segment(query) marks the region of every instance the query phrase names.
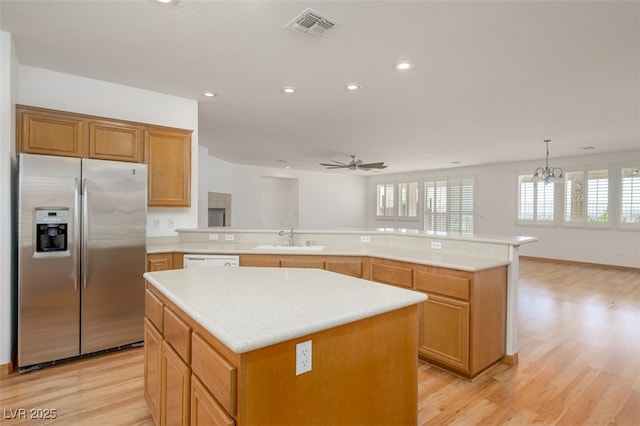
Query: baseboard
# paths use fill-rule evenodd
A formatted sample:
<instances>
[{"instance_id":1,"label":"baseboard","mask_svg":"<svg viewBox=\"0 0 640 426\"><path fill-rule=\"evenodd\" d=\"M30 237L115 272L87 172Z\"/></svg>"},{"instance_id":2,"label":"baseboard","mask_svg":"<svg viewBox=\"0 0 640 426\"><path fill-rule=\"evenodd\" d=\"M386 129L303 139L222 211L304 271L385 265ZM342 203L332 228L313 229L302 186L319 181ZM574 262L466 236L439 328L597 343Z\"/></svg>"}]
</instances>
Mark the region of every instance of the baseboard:
<instances>
[{"instance_id":1,"label":"baseboard","mask_svg":"<svg viewBox=\"0 0 640 426\"><path fill-rule=\"evenodd\" d=\"M552 263L556 264L577 265L605 268L620 270L640 272L640 268L624 266L604 264L566 260L561 259L526 256L520 255L519 258L525 260L529 260L541 262Z\"/></svg>"},{"instance_id":2,"label":"baseboard","mask_svg":"<svg viewBox=\"0 0 640 426\"><path fill-rule=\"evenodd\" d=\"M506 355L501 359L501 363L509 366L513 366L517 364L518 362L518 354L517 352L515 353L510 355Z\"/></svg>"},{"instance_id":3,"label":"baseboard","mask_svg":"<svg viewBox=\"0 0 640 426\"><path fill-rule=\"evenodd\" d=\"M13 363L10 362L6 364L0 364L0 378L5 378L7 377L14 372L14 368Z\"/></svg>"}]
</instances>

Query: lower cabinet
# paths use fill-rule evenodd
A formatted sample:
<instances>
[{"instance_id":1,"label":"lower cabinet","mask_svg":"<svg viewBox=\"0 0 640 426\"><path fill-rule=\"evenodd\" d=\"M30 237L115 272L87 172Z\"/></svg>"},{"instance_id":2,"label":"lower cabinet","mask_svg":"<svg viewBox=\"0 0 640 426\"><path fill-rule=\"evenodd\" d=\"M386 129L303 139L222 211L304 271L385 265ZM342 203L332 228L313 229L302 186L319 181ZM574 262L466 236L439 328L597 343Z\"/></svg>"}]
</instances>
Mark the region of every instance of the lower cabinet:
<instances>
[{"instance_id":1,"label":"lower cabinet","mask_svg":"<svg viewBox=\"0 0 640 426\"><path fill-rule=\"evenodd\" d=\"M191 369L173 349L166 340L163 341L161 359L161 383L160 424L164 426L183 425L190 425L190 409Z\"/></svg>"},{"instance_id":2,"label":"lower cabinet","mask_svg":"<svg viewBox=\"0 0 640 426\"><path fill-rule=\"evenodd\" d=\"M506 312L507 270L506 266L475 272L471 272L420 265L416 265L414 270L415 278L415 290L425 292L429 299L422 304L419 334L419 355L427 360L468 378L473 378L505 356L506 334Z\"/></svg>"},{"instance_id":3,"label":"lower cabinet","mask_svg":"<svg viewBox=\"0 0 640 426\"><path fill-rule=\"evenodd\" d=\"M159 415L161 383L160 365L162 346L162 335L147 317L144 321L144 395L150 409L154 423L159 424Z\"/></svg>"},{"instance_id":4,"label":"lower cabinet","mask_svg":"<svg viewBox=\"0 0 640 426\"><path fill-rule=\"evenodd\" d=\"M464 371L469 371L469 302L428 294L429 300L422 304L421 321L419 332L419 354L431 359Z\"/></svg>"}]
</instances>

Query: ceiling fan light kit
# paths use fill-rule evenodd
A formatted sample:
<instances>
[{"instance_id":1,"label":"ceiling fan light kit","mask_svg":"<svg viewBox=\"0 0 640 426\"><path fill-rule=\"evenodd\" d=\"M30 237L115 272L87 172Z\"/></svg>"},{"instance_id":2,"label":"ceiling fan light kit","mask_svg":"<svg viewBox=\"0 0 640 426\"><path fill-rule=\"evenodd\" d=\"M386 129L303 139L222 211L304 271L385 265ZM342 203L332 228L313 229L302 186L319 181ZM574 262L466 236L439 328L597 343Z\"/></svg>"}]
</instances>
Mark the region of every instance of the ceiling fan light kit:
<instances>
[{"instance_id":1,"label":"ceiling fan light kit","mask_svg":"<svg viewBox=\"0 0 640 426\"><path fill-rule=\"evenodd\" d=\"M368 171L374 169L383 169L387 167L384 163L385 162L366 163L359 159L356 160L356 156L351 154L351 162L345 163L334 160L332 159L333 163L318 163L323 166L324 166L328 169L340 169L357 170L361 170Z\"/></svg>"}]
</instances>

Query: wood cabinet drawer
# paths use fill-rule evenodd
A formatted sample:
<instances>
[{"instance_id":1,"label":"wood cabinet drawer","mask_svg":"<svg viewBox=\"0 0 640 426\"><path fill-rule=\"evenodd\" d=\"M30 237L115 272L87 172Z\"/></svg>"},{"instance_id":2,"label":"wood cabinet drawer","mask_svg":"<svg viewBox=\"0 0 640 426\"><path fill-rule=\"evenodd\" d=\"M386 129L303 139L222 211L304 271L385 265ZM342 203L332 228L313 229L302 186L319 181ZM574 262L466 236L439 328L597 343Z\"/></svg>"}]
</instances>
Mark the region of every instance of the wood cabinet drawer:
<instances>
[{"instance_id":1,"label":"wood cabinet drawer","mask_svg":"<svg viewBox=\"0 0 640 426\"><path fill-rule=\"evenodd\" d=\"M235 421L228 415L197 377L193 374L191 381L191 425L210 425L231 426L235 425Z\"/></svg>"},{"instance_id":2,"label":"wood cabinet drawer","mask_svg":"<svg viewBox=\"0 0 640 426\"><path fill-rule=\"evenodd\" d=\"M356 277L363 277L363 261L347 261L333 260L331 261L325 261L325 268L326 270L335 272Z\"/></svg>"},{"instance_id":3,"label":"wood cabinet drawer","mask_svg":"<svg viewBox=\"0 0 640 426\"><path fill-rule=\"evenodd\" d=\"M148 288L145 292L145 314L157 329L162 333L163 331L163 304L161 300L154 295Z\"/></svg>"},{"instance_id":4,"label":"wood cabinet drawer","mask_svg":"<svg viewBox=\"0 0 640 426\"><path fill-rule=\"evenodd\" d=\"M416 271L415 281L417 290L419 290L431 293L435 293L456 298L465 300L469 300L470 294L470 279L468 278L452 276L433 272L420 271Z\"/></svg>"},{"instance_id":5,"label":"wood cabinet drawer","mask_svg":"<svg viewBox=\"0 0 640 426\"><path fill-rule=\"evenodd\" d=\"M371 279L374 281L410 288L413 286L413 269L409 265L405 265L400 263L394 264L381 263L377 261L372 261L371 268Z\"/></svg>"},{"instance_id":6,"label":"wood cabinet drawer","mask_svg":"<svg viewBox=\"0 0 640 426\"><path fill-rule=\"evenodd\" d=\"M183 321L171 310L165 306L163 322L164 326L164 337L181 357L188 363L190 362L190 346L191 328Z\"/></svg>"},{"instance_id":7,"label":"wood cabinet drawer","mask_svg":"<svg viewBox=\"0 0 640 426\"><path fill-rule=\"evenodd\" d=\"M196 333L192 333L192 359L191 364L193 373L199 377L202 382L220 404L231 416L235 416L236 412L236 393L237 369L201 337Z\"/></svg>"},{"instance_id":8,"label":"wood cabinet drawer","mask_svg":"<svg viewBox=\"0 0 640 426\"><path fill-rule=\"evenodd\" d=\"M324 269L324 262L321 257L319 258L307 258L300 256L293 256L289 257L282 258L280 263L281 267L290 268L307 268Z\"/></svg>"}]
</instances>

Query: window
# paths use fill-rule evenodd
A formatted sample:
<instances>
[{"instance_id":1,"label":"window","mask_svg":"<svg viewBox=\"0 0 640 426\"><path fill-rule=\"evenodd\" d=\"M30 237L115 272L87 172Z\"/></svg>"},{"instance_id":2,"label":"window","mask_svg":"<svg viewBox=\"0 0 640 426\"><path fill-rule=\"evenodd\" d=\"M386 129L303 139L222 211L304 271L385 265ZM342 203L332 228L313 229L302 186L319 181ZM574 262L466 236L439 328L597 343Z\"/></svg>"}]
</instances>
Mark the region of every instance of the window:
<instances>
[{"instance_id":1,"label":"window","mask_svg":"<svg viewBox=\"0 0 640 426\"><path fill-rule=\"evenodd\" d=\"M419 200L418 202L419 188L417 182L405 182L398 184L398 217L403 218L418 218L418 214Z\"/></svg>"},{"instance_id":2,"label":"window","mask_svg":"<svg viewBox=\"0 0 640 426\"><path fill-rule=\"evenodd\" d=\"M622 227L627 227L640 229L640 171L638 167L633 168L622 168L621 173L621 192L620 223Z\"/></svg>"},{"instance_id":3,"label":"window","mask_svg":"<svg viewBox=\"0 0 640 426\"><path fill-rule=\"evenodd\" d=\"M555 184L551 183L537 182L531 182L532 175L528 174L518 176L519 185L518 206L518 223L530 225L552 225L554 222L554 214Z\"/></svg>"},{"instance_id":4,"label":"window","mask_svg":"<svg viewBox=\"0 0 640 426\"><path fill-rule=\"evenodd\" d=\"M451 232L457 232L465 234L473 233L474 212L475 202L475 184L474 177L460 177L456 178L437 178L424 180L424 230L438 233Z\"/></svg>"},{"instance_id":5,"label":"window","mask_svg":"<svg viewBox=\"0 0 640 426\"><path fill-rule=\"evenodd\" d=\"M567 224L596 225L608 224L609 198L609 185L608 170L590 170L586 171L569 172L565 174L564 222Z\"/></svg>"},{"instance_id":6,"label":"window","mask_svg":"<svg viewBox=\"0 0 640 426\"><path fill-rule=\"evenodd\" d=\"M377 210L376 215L379 217L394 217L394 184L377 184Z\"/></svg>"}]
</instances>

